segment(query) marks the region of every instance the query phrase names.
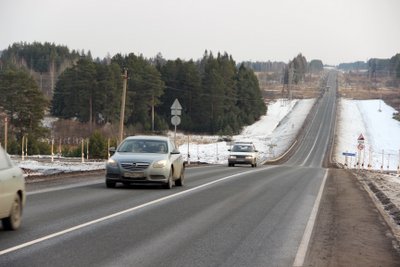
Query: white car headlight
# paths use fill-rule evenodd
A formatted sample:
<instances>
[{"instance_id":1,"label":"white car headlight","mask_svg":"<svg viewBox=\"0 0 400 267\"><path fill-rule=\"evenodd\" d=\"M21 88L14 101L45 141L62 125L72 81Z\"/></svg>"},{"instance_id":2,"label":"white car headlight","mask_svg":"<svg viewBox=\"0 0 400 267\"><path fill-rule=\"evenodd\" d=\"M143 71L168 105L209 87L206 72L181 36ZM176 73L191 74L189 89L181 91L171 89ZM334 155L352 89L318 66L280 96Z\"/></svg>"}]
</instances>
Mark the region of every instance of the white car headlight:
<instances>
[{"instance_id":1,"label":"white car headlight","mask_svg":"<svg viewBox=\"0 0 400 267\"><path fill-rule=\"evenodd\" d=\"M252 156L247 156L244 158L248 159L252 159L254 157Z\"/></svg>"},{"instance_id":2,"label":"white car headlight","mask_svg":"<svg viewBox=\"0 0 400 267\"><path fill-rule=\"evenodd\" d=\"M230 155L229 158L232 159L236 159L236 156L232 155Z\"/></svg>"},{"instance_id":3,"label":"white car headlight","mask_svg":"<svg viewBox=\"0 0 400 267\"><path fill-rule=\"evenodd\" d=\"M113 167L117 167L118 165L116 161L114 159L110 158L107 162L107 164L106 162L107 166Z\"/></svg>"},{"instance_id":4,"label":"white car headlight","mask_svg":"<svg viewBox=\"0 0 400 267\"><path fill-rule=\"evenodd\" d=\"M164 168L166 165L167 161L165 160L162 160L155 162L153 165L154 168Z\"/></svg>"}]
</instances>

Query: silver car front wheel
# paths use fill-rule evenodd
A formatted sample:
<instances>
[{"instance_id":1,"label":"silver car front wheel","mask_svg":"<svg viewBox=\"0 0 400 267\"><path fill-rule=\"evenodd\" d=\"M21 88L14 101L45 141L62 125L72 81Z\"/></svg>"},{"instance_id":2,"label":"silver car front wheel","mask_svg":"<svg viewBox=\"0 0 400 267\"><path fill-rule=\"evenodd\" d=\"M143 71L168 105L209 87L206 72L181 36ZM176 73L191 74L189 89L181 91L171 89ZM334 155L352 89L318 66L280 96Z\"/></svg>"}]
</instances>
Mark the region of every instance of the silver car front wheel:
<instances>
[{"instance_id":1,"label":"silver car front wheel","mask_svg":"<svg viewBox=\"0 0 400 267\"><path fill-rule=\"evenodd\" d=\"M5 230L14 230L18 229L21 223L22 208L21 204L21 200L19 196L20 195L16 195L12 204L10 216L2 220L2 223Z\"/></svg>"},{"instance_id":2,"label":"silver car front wheel","mask_svg":"<svg viewBox=\"0 0 400 267\"><path fill-rule=\"evenodd\" d=\"M168 178L167 183L163 186L167 189L171 189L173 186L173 179L172 168L171 168Z\"/></svg>"}]
</instances>

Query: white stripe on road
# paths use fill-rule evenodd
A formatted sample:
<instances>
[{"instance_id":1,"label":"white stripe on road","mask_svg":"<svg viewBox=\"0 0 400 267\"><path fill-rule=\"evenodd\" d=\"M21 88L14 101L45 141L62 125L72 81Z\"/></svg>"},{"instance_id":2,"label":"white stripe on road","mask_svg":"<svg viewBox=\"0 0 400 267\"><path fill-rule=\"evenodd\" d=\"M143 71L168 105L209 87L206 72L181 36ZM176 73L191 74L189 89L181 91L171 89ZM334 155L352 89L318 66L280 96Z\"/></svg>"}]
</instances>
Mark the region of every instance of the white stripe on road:
<instances>
[{"instance_id":1,"label":"white stripe on road","mask_svg":"<svg viewBox=\"0 0 400 267\"><path fill-rule=\"evenodd\" d=\"M265 171L266 168L257 168L259 169L244 172L235 174L225 177L219 179L196 187L183 191L170 195L157 199L144 204L121 211L104 217L81 224L64 230L59 232L54 233L31 241L3 250L0 251L0 256L23 248L57 237L80 229L89 226L108 220L115 217L147 207L155 204L164 201L186 194L217 183L251 173Z\"/></svg>"},{"instance_id":2,"label":"white stripe on road","mask_svg":"<svg viewBox=\"0 0 400 267\"><path fill-rule=\"evenodd\" d=\"M309 243L314 226L314 225L317 215L324 188L328 173L328 170L327 170L324 177L322 182L316 199L310 216L308 221L299 247L293 264L293 267L299 267L303 266Z\"/></svg>"},{"instance_id":3,"label":"white stripe on road","mask_svg":"<svg viewBox=\"0 0 400 267\"><path fill-rule=\"evenodd\" d=\"M98 181L84 182L70 185L54 187L53 188L41 189L29 192L27 192L27 196L38 194L46 193L50 192L63 190L67 189L71 189L79 187L82 187L90 185L99 184L104 184L104 178L101 178L101 181L97 180Z\"/></svg>"}]
</instances>

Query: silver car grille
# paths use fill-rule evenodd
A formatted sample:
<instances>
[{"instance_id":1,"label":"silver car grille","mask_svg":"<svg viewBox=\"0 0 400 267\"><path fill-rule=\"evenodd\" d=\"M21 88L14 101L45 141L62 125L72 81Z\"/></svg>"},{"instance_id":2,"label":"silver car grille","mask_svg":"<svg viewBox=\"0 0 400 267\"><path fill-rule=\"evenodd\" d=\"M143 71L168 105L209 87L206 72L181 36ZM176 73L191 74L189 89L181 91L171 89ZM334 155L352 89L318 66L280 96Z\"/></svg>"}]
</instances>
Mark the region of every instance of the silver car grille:
<instances>
[{"instance_id":1,"label":"silver car grille","mask_svg":"<svg viewBox=\"0 0 400 267\"><path fill-rule=\"evenodd\" d=\"M121 163L121 167L126 170L133 171L138 171L143 170L149 167L150 164L146 162L123 162L125 163Z\"/></svg>"}]
</instances>

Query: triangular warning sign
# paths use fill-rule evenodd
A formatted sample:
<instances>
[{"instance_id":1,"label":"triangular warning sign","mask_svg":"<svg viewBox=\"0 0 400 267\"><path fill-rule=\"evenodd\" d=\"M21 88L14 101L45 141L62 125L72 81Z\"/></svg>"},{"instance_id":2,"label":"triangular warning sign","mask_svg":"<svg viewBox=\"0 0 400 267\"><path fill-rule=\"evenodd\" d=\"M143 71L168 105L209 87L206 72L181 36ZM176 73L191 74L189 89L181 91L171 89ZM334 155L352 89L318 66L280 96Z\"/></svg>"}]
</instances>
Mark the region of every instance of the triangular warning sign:
<instances>
[{"instance_id":1,"label":"triangular warning sign","mask_svg":"<svg viewBox=\"0 0 400 267\"><path fill-rule=\"evenodd\" d=\"M364 141L365 140L363 135L361 133L357 140L362 141Z\"/></svg>"}]
</instances>

